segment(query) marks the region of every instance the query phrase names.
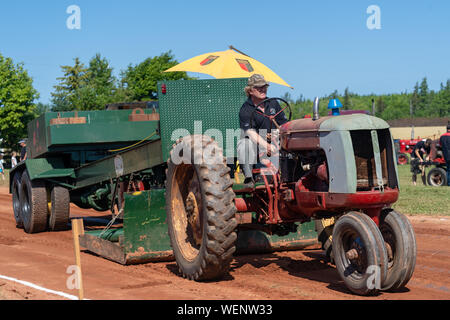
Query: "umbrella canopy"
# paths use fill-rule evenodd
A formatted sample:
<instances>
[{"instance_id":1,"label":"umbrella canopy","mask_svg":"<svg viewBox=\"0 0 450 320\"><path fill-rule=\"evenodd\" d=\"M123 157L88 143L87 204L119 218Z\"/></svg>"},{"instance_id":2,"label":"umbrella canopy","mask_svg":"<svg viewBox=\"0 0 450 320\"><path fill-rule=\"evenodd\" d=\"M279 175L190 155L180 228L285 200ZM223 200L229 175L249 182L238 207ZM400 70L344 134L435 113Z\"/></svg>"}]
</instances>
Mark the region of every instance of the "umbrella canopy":
<instances>
[{"instance_id":1,"label":"umbrella canopy","mask_svg":"<svg viewBox=\"0 0 450 320\"><path fill-rule=\"evenodd\" d=\"M182 71L202 73L210 75L216 78L247 78L254 74L262 74L267 81L280 84L291 88L293 88L270 69L258 61L244 54L228 49L230 50L207 53L194 57L164 71L167 72Z\"/></svg>"}]
</instances>

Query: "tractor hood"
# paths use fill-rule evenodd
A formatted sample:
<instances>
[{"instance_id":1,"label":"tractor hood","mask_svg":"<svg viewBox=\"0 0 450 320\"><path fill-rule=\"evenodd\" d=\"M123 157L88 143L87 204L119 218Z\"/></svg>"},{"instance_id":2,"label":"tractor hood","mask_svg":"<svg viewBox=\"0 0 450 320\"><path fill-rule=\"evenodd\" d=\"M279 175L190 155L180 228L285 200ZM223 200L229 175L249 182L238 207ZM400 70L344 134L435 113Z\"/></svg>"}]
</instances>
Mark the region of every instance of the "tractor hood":
<instances>
[{"instance_id":1,"label":"tractor hood","mask_svg":"<svg viewBox=\"0 0 450 320\"><path fill-rule=\"evenodd\" d=\"M364 114L353 114L349 115L320 117L317 121L310 118L299 119L288 122L280 127L280 135L282 147L286 150L312 150L321 148L320 137L321 136L328 132L362 130L372 130L385 129L389 128L389 124L382 119Z\"/></svg>"},{"instance_id":2,"label":"tractor hood","mask_svg":"<svg viewBox=\"0 0 450 320\"><path fill-rule=\"evenodd\" d=\"M363 114L346 115L322 117L316 120L309 118L295 120L282 125L280 129L280 140L282 148L289 152L297 152L317 150L323 150L326 154L329 178L329 192L336 193L356 193L357 183L364 181L378 181L376 177L382 177L383 170L390 170L389 175L390 179L389 186L398 186L393 150L393 146L388 123L379 118ZM361 167L361 162L367 166L369 162L372 167L370 177L359 174L356 167ZM386 161L395 165L382 164L381 160ZM376 169L378 174L373 175ZM387 172L383 176L388 177Z\"/></svg>"},{"instance_id":3,"label":"tractor hood","mask_svg":"<svg viewBox=\"0 0 450 320\"><path fill-rule=\"evenodd\" d=\"M313 131L325 131L360 130L385 129L390 127L387 122L379 118L364 114L350 114L352 115L330 116L323 117L317 120L312 120L311 118L299 119L291 121L281 126L280 131L281 134L286 133Z\"/></svg>"}]
</instances>

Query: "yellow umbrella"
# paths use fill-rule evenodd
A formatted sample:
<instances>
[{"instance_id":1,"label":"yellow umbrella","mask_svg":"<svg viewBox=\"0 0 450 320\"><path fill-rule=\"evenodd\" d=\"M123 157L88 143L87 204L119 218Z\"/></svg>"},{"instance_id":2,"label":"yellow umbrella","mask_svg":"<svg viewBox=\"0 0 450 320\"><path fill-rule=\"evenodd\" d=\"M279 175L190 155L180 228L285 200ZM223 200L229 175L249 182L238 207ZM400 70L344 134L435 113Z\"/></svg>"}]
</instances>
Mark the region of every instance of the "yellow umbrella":
<instances>
[{"instance_id":1,"label":"yellow umbrella","mask_svg":"<svg viewBox=\"0 0 450 320\"><path fill-rule=\"evenodd\" d=\"M260 62L240 52L239 52L230 45L230 50L207 53L194 57L164 71L167 72L182 71L202 73L210 75L216 78L247 78L254 74L262 74L267 81L280 84L291 88L293 88L271 70Z\"/></svg>"}]
</instances>

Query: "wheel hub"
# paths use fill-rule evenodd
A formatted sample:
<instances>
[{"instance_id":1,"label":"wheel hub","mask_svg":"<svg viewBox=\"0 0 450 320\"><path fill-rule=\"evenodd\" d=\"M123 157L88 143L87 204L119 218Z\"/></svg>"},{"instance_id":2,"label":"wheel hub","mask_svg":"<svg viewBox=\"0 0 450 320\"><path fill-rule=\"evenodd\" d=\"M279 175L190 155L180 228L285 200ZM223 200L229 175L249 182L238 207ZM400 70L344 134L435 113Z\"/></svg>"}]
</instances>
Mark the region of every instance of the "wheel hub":
<instances>
[{"instance_id":1,"label":"wheel hub","mask_svg":"<svg viewBox=\"0 0 450 320\"><path fill-rule=\"evenodd\" d=\"M200 245L201 244L202 236L201 227L199 216L200 216L196 198L194 193L190 191L185 201L186 205L186 210L188 222L192 230L194 239L196 245Z\"/></svg>"}]
</instances>

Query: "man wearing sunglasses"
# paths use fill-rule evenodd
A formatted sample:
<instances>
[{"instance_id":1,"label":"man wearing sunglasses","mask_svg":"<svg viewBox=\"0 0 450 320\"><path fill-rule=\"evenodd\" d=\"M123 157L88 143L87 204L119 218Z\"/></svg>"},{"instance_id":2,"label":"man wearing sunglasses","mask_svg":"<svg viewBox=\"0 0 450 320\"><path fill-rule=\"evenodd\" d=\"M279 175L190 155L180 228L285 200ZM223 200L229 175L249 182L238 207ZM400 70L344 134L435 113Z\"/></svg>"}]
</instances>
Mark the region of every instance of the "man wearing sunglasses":
<instances>
[{"instance_id":1,"label":"man wearing sunglasses","mask_svg":"<svg viewBox=\"0 0 450 320\"><path fill-rule=\"evenodd\" d=\"M267 91L269 84L261 74L254 74L248 79L248 83L244 90L248 98L241 107L239 114L241 133L241 138L237 146L238 158L245 177L244 183L245 187L254 188L254 182L252 172L253 164L258 164L258 148L264 150L270 156L278 153L278 147L275 143L270 143L272 130L276 129L275 125L269 118L264 116L263 114L270 116L276 115L275 120L280 126L288 121L279 104L277 100L270 100L263 103L267 98Z\"/></svg>"}]
</instances>

